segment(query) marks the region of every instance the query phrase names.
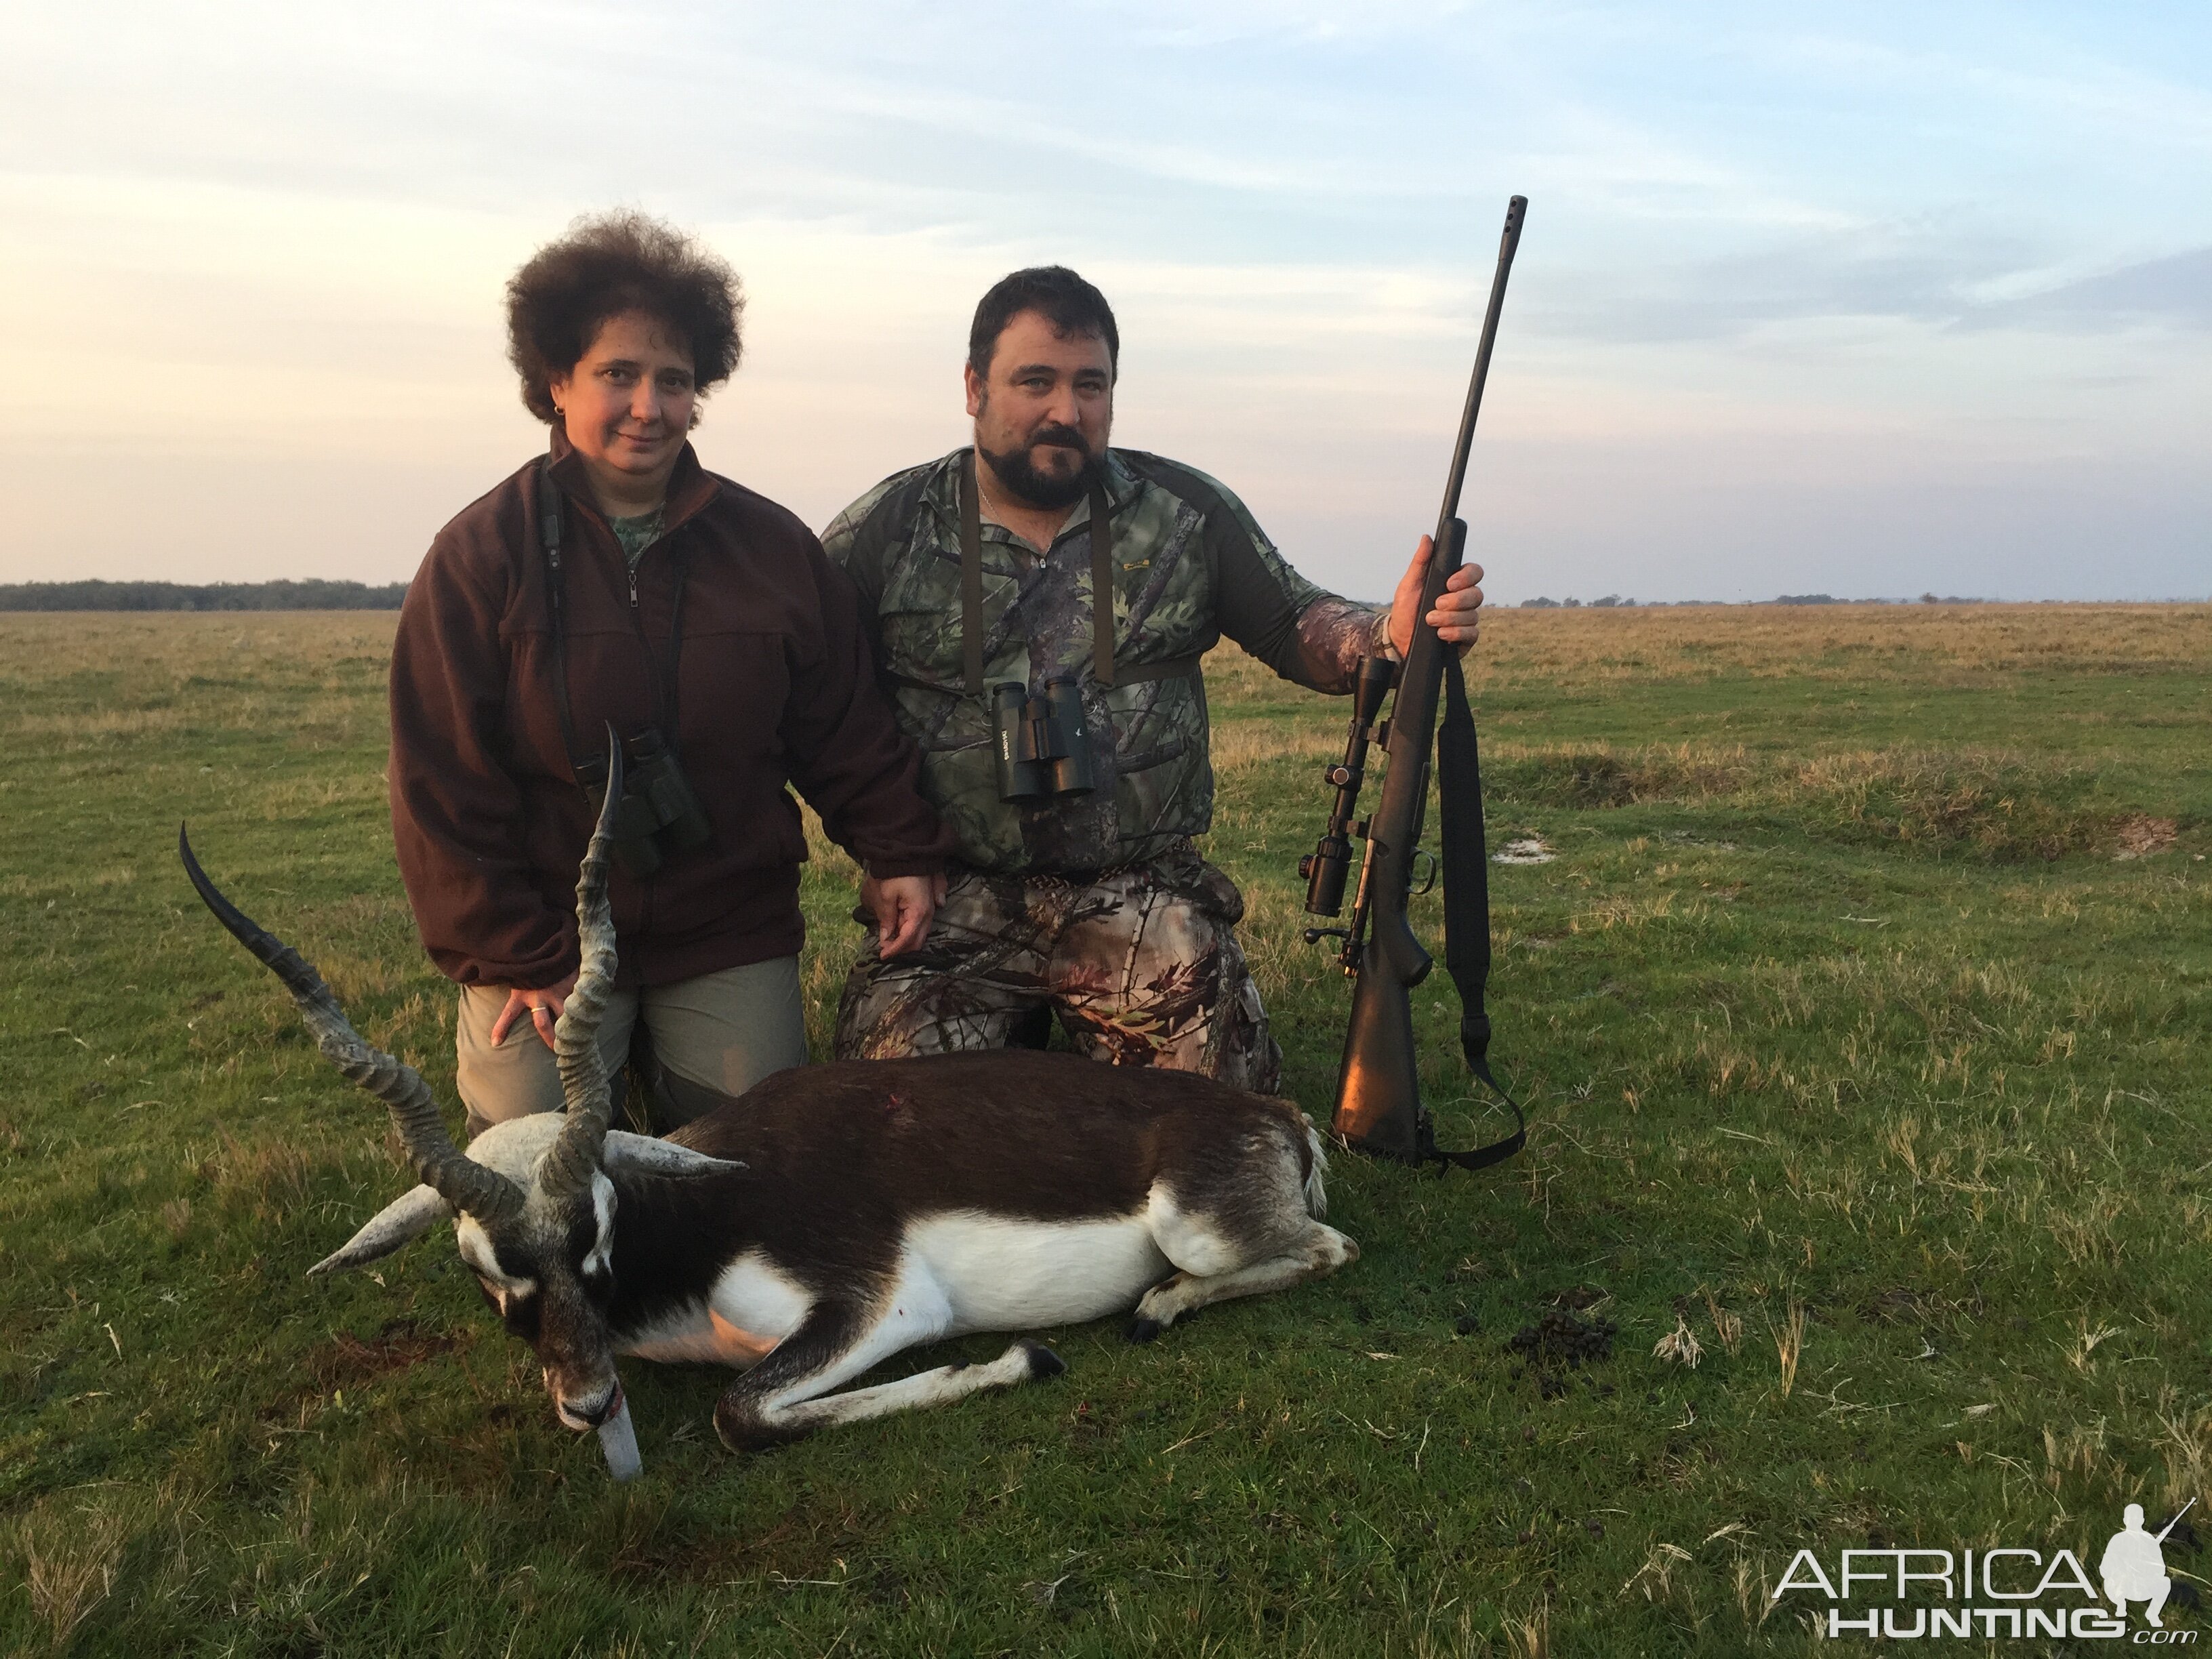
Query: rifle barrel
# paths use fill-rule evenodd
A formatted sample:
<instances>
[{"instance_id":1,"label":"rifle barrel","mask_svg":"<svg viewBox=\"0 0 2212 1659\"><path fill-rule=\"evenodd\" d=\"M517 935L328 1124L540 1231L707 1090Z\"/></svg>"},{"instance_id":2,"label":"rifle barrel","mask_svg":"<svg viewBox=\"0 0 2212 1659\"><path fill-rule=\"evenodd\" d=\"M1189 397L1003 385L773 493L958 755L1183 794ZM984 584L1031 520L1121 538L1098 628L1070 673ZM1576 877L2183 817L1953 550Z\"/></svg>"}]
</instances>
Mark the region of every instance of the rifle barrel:
<instances>
[{"instance_id":1,"label":"rifle barrel","mask_svg":"<svg viewBox=\"0 0 2212 1659\"><path fill-rule=\"evenodd\" d=\"M2161 1544L2197 1500L2193 1496L2155 1537L2155 1541Z\"/></svg>"},{"instance_id":2,"label":"rifle barrel","mask_svg":"<svg viewBox=\"0 0 2212 1659\"><path fill-rule=\"evenodd\" d=\"M1527 204L1524 196L1511 196L1502 234L1498 264L1457 435L1435 538L1435 545L1441 547L1449 522L1457 516L1466 470L1502 310L1508 276L1516 250Z\"/></svg>"}]
</instances>

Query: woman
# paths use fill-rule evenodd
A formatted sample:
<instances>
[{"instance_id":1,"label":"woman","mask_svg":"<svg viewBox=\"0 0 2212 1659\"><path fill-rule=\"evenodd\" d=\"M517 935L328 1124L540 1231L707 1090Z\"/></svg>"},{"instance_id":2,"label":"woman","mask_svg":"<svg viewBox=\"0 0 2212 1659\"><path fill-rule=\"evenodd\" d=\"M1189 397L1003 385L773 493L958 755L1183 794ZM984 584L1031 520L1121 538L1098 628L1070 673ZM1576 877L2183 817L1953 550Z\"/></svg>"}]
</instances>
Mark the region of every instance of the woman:
<instances>
[{"instance_id":1,"label":"woman","mask_svg":"<svg viewBox=\"0 0 2212 1659\"><path fill-rule=\"evenodd\" d=\"M703 1108L705 1090L730 1095L806 1058L799 978L799 866L806 855L793 783L872 879L884 951L912 950L927 933L950 840L915 789L917 762L873 680L854 588L796 517L747 489L702 470L688 440L699 398L731 376L740 356L738 284L727 266L672 229L634 213L581 221L520 270L507 289L510 352L528 409L551 427L550 447L448 523L434 541L404 604L392 662L391 794L398 859L423 940L438 967L462 988L456 1054L471 1127L561 1105L552 1030L578 969L573 887L594 817L610 727L628 754L612 895L620 974L600 1042L614 1071L641 1016L665 1074L663 1108L679 1121Z\"/></svg>"}]
</instances>

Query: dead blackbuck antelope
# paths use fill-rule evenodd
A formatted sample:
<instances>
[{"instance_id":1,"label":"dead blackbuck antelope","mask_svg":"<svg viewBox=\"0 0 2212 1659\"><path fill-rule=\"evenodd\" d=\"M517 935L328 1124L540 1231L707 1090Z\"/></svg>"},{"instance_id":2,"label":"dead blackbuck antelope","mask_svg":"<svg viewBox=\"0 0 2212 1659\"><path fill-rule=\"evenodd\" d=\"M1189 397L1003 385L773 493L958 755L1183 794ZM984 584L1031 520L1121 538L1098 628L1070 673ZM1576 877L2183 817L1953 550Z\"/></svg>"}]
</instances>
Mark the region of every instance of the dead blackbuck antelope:
<instances>
[{"instance_id":1,"label":"dead blackbuck antelope","mask_svg":"<svg viewBox=\"0 0 2212 1659\"><path fill-rule=\"evenodd\" d=\"M532 1345L562 1422L598 1430L617 1479L640 1467L614 1358L721 1361L741 1369L714 1411L720 1437L735 1450L1060 1372L1058 1356L1026 1339L983 1365L948 1365L865 1388L846 1386L902 1350L954 1335L1076 1323L1134 1307L1129 1336L1145 1340L1193 1310L1326 1274L1358 1256L1353 1242L1324 1224L1321 1140L1300 1110L1195 1075L1026 1051L805 1066L772 1077L661 1140L610 1129L610 1085L594 1039L615 971L615 938L605 894L610 834L604 813L577 885L581 971L555 1032L567 1110L495 1124L462 1152L447 1136L435 1099L416 1071L362 1041L313 967L235 908L205 877L180 834L180 854L203 901L290 990L325 1056L385 1104L422 1183L385 1208L312 1273L368 1263L454 1215L459 1252L510 1331Z\"/></svg>"}]
</instances>

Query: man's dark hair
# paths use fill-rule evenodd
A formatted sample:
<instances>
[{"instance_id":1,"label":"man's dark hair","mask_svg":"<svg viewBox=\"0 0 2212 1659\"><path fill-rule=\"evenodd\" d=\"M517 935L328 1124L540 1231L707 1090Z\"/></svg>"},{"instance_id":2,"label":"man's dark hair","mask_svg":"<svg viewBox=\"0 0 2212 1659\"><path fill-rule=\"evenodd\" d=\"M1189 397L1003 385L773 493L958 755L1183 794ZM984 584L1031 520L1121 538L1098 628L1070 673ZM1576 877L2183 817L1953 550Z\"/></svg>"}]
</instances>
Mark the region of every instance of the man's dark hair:
<instances>
[{"instance_id":1,"label":"man's dark hair","mask_svg":"<svg viewBox=\"0 0 2212 1659\"><path fill-rule=\"evenodd\" d=\"M987 378L997 341L1012 319L1026 310L1042 313L1059 335L1093 335L1103 338L1108 348L1110 368L1118 374L1119 334L1111 308L1099 290L1067 267L1054 265L1019 270L1000 279L981 297L971 327L968 362L979 375Z\"/></svg>"},{"instance_id":2,"label":"man's dark hair","mask_svg":"<svg viewBox=\"0 0 2212 1659\"><path fill-rule=\"evenodd\" d=\"M726 380L738 366L743 289L727 263L676 229L632 210L580 217L562 236L540 248L509 282L507 289L510 360L520 376L522 399L532 413L550 424L558 418L549 391L551 380L571 372L608 319L634 311L651 316L678 336L693 359L696 386L703 394Z\"/></svg>"}]
</instances>

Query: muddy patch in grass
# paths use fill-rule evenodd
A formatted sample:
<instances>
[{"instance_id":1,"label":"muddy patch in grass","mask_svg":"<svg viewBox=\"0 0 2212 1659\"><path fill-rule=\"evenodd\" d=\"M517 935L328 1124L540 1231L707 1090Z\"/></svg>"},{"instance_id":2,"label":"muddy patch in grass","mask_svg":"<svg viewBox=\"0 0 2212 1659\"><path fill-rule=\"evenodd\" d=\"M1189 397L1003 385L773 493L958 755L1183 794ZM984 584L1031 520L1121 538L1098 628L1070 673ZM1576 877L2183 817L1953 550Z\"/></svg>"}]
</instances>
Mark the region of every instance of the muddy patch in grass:
<instances>
[{"instance_id":1,"label":"muddy patch in grass","mask_svg":"<svg viewBox=\"0 0 2212 1659\"><path fill-rule=\"evenodd\" d=\"M387 1322L374 1336L364 1340L343 1332L308 1354L305 1370L313 1385L309 1392L326 1393L337 1389L356 1387L445 1355L463 1346L460 1335L423 1329L415 1320L402 1317Z\"/></svg>"},{"instance_id":2,"label":"muddy patch in grass","mask_svg":"<svg viewBox=\"0 0 2212 1659\"><path fill-rule=\"evenodd\" d=\"M2125 861L2149 856L2171 849L2178 840L2179 823L2173 818L2138 814L2123 817L2112 829L2115 860Z\"/></svg>"}]
</instances>

